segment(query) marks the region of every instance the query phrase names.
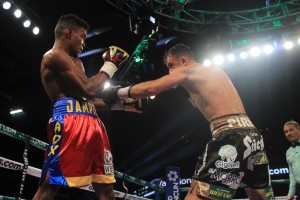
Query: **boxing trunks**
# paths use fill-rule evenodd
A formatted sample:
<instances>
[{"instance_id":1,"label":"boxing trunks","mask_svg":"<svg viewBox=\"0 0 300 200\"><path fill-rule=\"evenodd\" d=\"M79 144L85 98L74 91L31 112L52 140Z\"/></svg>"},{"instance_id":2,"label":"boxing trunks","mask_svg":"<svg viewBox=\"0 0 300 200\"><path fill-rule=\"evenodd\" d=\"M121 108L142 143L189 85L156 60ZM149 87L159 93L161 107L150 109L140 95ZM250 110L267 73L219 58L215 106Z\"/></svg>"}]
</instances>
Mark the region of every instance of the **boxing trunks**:
<instances>
[{"instance_id":1,"label":"boxing trunks","mask_svg":"<svg viewBox=\"0 0 300 200\"><path fill-rule=\"evenodd\" d=\"M205 151L202 157L199 158L190 188L185 200L199 199L204 196L210 199L232 199L241 181L251 188L259 189L270 185L268 158L264 149L264 144L262 136L258 130L254 126L248 117L244 114L235 114L221 117L211 120L210 124L212 135L212 139L207 143Z\"/></svg>"},{"instance_id":2,"label":"boxing trunks","mask_svg":"<svg viewBox=\"0 0 300 200\"><path fill-rule=\"evenodd\" d=\"M93 182L100 183L113 183L115 182L112 156L108 139L107 133L104 126L97 115L95 107L91 101L77 100L70 98L62 98L57 100L54 104L52 117L49 121L48 126L48 133L49 145L47 150L45 153L45 159L42 170L42 176L40 182L41 185L47 173L49 173L49 183L71 187L77 187L87 185Z\"/></svg>"}]
</instances>

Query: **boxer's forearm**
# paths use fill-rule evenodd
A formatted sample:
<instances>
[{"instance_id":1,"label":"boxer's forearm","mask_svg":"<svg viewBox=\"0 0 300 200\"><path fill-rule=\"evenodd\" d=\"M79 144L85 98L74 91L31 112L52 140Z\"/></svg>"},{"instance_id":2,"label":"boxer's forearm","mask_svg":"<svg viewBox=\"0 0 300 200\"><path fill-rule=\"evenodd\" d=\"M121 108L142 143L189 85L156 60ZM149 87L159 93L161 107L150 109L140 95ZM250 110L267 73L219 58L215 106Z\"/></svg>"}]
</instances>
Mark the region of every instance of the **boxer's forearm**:
<instances>
[{"instance_id":1,"label":"boxer's forearm","mask_svg":"<svg viewBox=\"0 0 300 200\"><path fill-rule=\"evenodd\" d=\"M176 86L181 83L183 79L179 76L176 77L171 75L167 75L158 79L150 81L144 82L131 86L119 89L117 93L117 94L120 99L129 98L127 97L134 98L143 98L153 96L172 88Z\"/></svg>"},{"instance_id":2,"label":"boxer's forearm","mask_svg":"<svg viewBox=\"0 0 300 200\"><path fill-rule=\"evenodd\" d=\"M123 88L119 89L117 94L120 99L124 99L129 97L130 98L142 98L147 97L158 94L159 92L155 87L151 86L152 85L148 83L150 82L146 82L131 86L130 86Z\"/></svg>"}]
</instances>

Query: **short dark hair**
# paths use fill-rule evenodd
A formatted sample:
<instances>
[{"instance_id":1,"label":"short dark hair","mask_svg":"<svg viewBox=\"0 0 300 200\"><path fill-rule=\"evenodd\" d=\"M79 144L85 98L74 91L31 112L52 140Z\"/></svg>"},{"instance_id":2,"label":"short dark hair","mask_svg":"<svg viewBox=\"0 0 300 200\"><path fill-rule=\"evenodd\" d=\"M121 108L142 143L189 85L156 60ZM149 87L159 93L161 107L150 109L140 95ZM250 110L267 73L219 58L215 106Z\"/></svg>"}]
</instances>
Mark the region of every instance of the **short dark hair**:
<instances>
[{"instance_id":1,"label":"short dark hair","mask_svg":"<svg viewBox=\"0 0 300 200\"><path fill-rule=\"evenodd\" d=\"M300 126L299 125L296 121L292 120L289 121L284 124L284 128L286 125L290 125L290 124L294 125L294 127L298 130L300 130Z\"/></svg>"},{"instance_id":2,"label":"short dark hair","mask_svg":"<svg viewBox=\"0 0 300 200\"><path fill-rule=\"evenodd\" d=\"M164 59L164 63L166 63L166 58L169 56L175 56L173 57L179 58L181 56L186 56L190 58L191 59L195 59L195 56L193 50L188 46L182 43L179 43L175 45L168 50L165 54Z\"/></svg>"},{"instance_id":3,"label":"short dark hair","mask_svg":"<svg viewBox=\"0 0 300 200\"><path fill-rule=\"evenodd\" d=\"M87 22L76 15L72 14L65 14L60 17L58 21L54 31L56 39L57 38L59 38L62 34L64 29L69 28L77 29L82 28L83 28L86 30L90 29L89 28L89 26Z\"/></svg>"}]
</instances>

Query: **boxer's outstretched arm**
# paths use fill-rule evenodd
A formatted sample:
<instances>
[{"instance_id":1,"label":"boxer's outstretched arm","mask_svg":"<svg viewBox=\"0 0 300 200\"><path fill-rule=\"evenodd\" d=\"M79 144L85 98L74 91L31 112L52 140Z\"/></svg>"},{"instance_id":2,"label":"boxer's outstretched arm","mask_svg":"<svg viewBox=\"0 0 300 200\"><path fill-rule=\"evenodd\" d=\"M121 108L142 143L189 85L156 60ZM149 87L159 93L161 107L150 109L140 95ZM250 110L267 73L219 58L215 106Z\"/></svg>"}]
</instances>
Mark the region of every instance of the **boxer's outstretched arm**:
<instances>
[{"instance_id":1,"label":"boxer's outstretched arm","mask_svg":"<svg viewBox=\"0 0 300 200\"><path fill-rule=\"evenodd\" d=\"M158 79L150 81L144 82L128 87L120 89L117 92L118 98L122 99L130 97L135 98L142 98L151 96L156 95L167 90L172 88L182 83L187 77L189 73L189 70L185 69L177 69L172 72L172 74L166 75Z\"/></svg>"},{"instance_id":2,"label":"boxer's outstretched arm","mask_svg":"<svg viewBox=\"0 0 300 200\"><path fill-rule=\"evenodd\" d=\"M94 104L97 110L97 111L114 110L120 110L130 112L135 112L140 113L144 111L147 107L148 101L148 99L134 99L130 98L130 99L119 100L115 102L115 103L111 105L104 102L103 99L99 98L94 98L93 101Z\"/></svg>"}]
</instances>

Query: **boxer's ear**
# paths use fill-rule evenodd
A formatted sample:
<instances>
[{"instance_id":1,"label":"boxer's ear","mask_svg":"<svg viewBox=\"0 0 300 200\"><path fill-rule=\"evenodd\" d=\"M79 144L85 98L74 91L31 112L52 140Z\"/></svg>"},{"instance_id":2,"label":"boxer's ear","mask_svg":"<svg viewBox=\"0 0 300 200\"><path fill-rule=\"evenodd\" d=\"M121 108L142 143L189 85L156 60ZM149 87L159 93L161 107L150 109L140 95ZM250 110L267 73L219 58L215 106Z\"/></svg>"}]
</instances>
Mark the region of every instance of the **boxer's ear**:
<instances>
[{"instance_id":1,"label":"boxer's ear","mask_svg":"<svg viewBox=\"0 0 300 200\"><path fill-rule=\"evenodd\" d=\"M186 61L188 61L187 57L183 56L180 57L180 62L181 62L183 66L184 64L184 66L188 64L188 62Z\"/></svg>"}]
</instances>

